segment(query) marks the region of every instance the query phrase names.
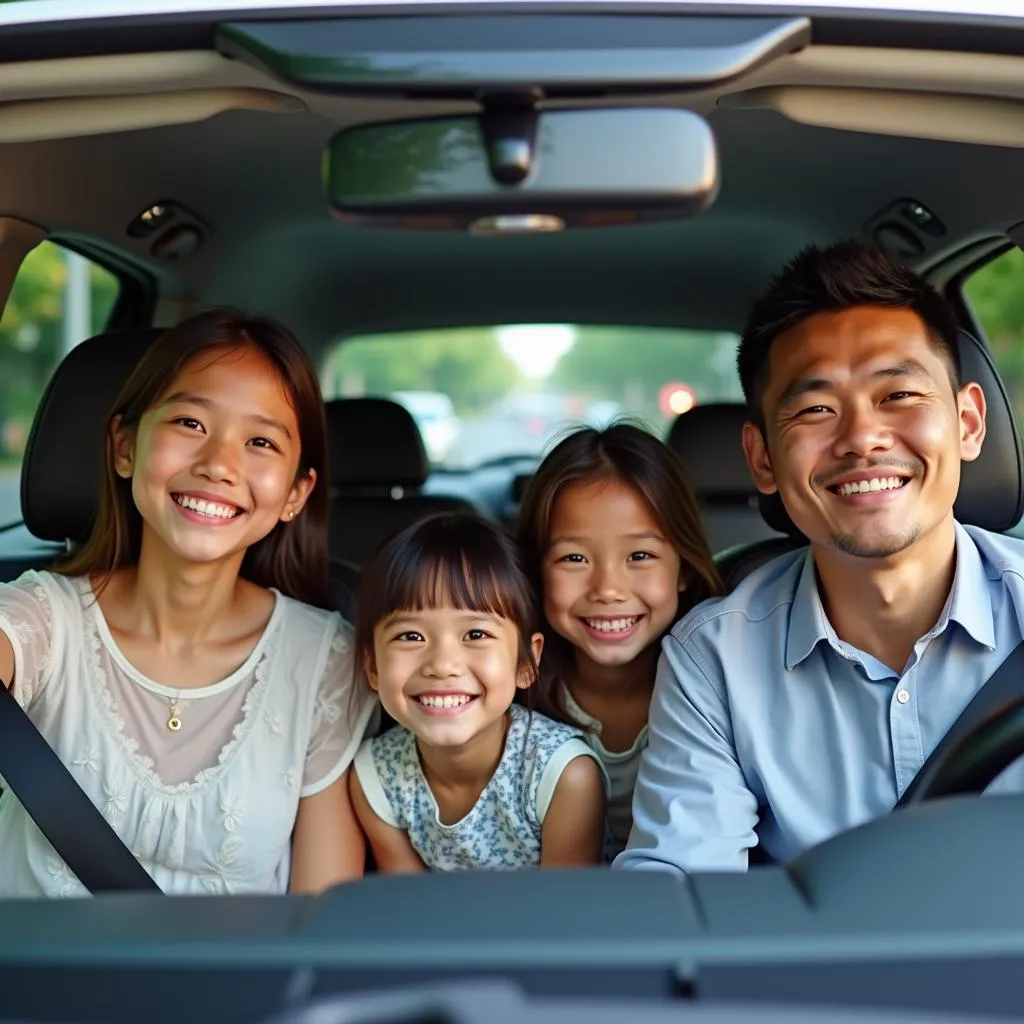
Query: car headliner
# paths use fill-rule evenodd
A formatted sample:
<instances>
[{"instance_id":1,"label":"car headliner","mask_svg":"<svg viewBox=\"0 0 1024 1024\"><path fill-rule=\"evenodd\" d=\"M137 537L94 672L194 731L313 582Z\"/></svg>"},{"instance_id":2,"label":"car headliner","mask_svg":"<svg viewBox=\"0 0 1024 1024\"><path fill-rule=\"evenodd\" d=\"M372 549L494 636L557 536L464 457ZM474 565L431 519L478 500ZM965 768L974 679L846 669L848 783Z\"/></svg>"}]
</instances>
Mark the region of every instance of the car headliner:
<instances>
[{"instance_id":1,"label":"car headliner","mask_svg":"<svg viewBox=\"0 0 1024 1024\"><path fill-rule=\"evenodd\" d=\"M730 329L741 327L747 303L775 269L804 244L863 234L866 222L893 201L910 196L933 210L949 229L918 262L928 269L971 244L989 248L1023 217L1019 183L1024 177L1024 150L801 125L770 109L724 107L723 98L773 83L983 92L986 69L996 68L1000 94L1024 100L1024 58L918 51L912 70L901 67L901 55L873 48L813 45L723 86L638 101L684 105L708 115L720 147L722 188L712 210L695 219L647 227L594 229L544 237L487 238L342 226L329 213L318 173L326 142L341 125L471 108L470 104L313 94L208 50L185 50L146 55L83 56L0 64L0 101L91 95L154 94L185 88L257 88L302 99L298 112L233 110L193 123L108 134L5 143L0 168L2 212L36 222L70 244L111 253L157 278L162 295L203 303L229 303L282 318L315 350L340 334L430 326L506 322L622 322ZM124 232L127 224L152 202L173 197L201 216L213 229L201 252L177 264L162 263ZM63 10L65 17L125 15L124 3L67 4L32 0L0 7L0 25L35 25ZM203 9L204 5L164 2L144 5L148 13ZM282 4L223 2L209 7L217 10L283 8ZM1005 14L1017 6L993 1L972 6L972 13ZM351 5L303 4L304 13L343 11ZM952 10L955 4L907 2L904 7ZM701 9L753 9L750 4L702 5Z\"/></svg>"}]
</instances>

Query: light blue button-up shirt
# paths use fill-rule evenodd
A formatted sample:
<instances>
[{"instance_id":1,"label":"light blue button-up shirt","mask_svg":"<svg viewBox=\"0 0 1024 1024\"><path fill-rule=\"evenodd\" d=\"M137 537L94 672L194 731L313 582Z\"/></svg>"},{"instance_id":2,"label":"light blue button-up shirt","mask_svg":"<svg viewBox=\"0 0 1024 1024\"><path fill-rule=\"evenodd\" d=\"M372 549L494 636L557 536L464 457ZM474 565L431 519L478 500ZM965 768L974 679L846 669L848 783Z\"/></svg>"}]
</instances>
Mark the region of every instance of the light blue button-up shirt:
<instances>
[{"instance_id":1,"label":"light blue button-up shirt","mask_svg":"<svg viewBox=\"0 0 1024 1024\"><path fill-rule=\"evenodd\" d=\"M824 613L810 551L790 553L753 572L728 596L705 602L680 621L665 639L652 702L649 745L642 758L634 800L634 825L628 847L614 867L674 870L742 870L747 866L748 850L759 841L770 856L782 861L841 832L889 811L968 702L1024 636L1024 541L957 524L955 581L940 619L916 644L902 674L839 639ZM992 784L988 791L1024 791L1024 763L1016 762Z\"/></svg>"}]
</instances>

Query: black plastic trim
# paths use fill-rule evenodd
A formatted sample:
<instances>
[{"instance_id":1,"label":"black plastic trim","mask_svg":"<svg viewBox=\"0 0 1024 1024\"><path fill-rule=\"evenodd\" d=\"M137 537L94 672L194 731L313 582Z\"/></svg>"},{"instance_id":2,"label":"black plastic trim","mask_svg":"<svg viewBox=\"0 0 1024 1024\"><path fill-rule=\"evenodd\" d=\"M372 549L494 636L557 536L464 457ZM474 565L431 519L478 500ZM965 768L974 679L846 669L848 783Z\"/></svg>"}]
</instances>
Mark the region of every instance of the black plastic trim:
<instances>
[{"instance_id":1,"label":"black plastic trim","mask_svg":"<svg viewBox=\"0 0 1024 1024\"><path fill-rule=\"evenodd\" d=\"M105 324L101 325L97 333L148 326L151 322L156 303L157 285L154 277L133 263L114 254L105 248L91 245L76 239L65 239L58 233L46 239L62 248L76 253L114 275L119 283L118 296Z\"/></svg>"}]
</instances>

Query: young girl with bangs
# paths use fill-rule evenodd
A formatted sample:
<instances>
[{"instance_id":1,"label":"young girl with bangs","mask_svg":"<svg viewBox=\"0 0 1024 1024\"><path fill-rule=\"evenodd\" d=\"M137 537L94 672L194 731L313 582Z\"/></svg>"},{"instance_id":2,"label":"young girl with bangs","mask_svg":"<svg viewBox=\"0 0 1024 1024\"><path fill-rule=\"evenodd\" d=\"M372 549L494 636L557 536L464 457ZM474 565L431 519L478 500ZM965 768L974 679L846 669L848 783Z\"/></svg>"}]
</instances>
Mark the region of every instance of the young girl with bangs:
<instances>
[{"instance_id":1,"label":"young girl with bangs","mask_svg":"<svg viewBox=\"0 0 1024 1024\"><path fill-rule=\"evenodd\" d=\"M518 538L528 572L541 595L546 626L541 690L559 713L583 728L609 779L606 859L611 860L625 847L632 823L632 797L641 755L647 741L647 721L662 638L681 615L722 588L703 529L695 497L679 460L669 448L647 431L627 423L617 423L601 431L587 427L569 434L547 456L528 485L521 505Z\"/></svg>"},{"instance_id":2,"label":"young girl with bangs","mask_svg":"<svg viewBox=\"0 0 1024 1024\"><path fill-rule=\"evenodd\" d=\"M514 701L517 692L530 694L543 644L533 592L518 566L514 546L486 521L472 514L448 513L418 522L387 543L365 569L357 606L356 655L381 703L398 726L361 745L351 777L352 802L382 873L479 869L503 870L598 863L601 856L604 821L604 783L599 766L579 731Z\"/></svg>"},{"instance_id":3,"label":"young girl with bangs","mask_svg":"<svg viewBox=\"0 0 1024 1024\"><path fill-rule=\"evenodd\" d=\"M326 430L317 374L296 339L274 322L213 311L189 319L157 339L122 390L110 418L98 518L84 546L58 572L31 572L0 588L0 685L6 686L128 848L166 893L225 893L317 890L362 873L366 849L348 798L346 773L373 708L371 698L353 686L351 630L336 613L326 613ZM0 896L79 896L86 892L9 791L0 796Z\"/></svg>"}]
</instances>

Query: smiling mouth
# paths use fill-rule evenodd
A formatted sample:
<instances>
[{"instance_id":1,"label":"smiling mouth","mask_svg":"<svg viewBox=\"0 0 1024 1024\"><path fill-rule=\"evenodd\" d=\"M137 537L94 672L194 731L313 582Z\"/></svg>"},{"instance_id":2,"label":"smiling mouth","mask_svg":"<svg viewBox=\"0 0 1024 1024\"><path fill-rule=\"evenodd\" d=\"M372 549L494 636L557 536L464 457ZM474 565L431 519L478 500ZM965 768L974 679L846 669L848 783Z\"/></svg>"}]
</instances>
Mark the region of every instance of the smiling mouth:
<instances>
[{"instance_id":1,"label":"smiling mouth","mask_svg":"<svg viewBox=\"0 0 1024 1024\"><path fill-rule=\"evenodd\" d=\"M584 617L582 621L592 630L599 633L611 635L626 633L633 629L643 617L642 615L634 615L608 619L596 619Z\"/></svg>"},{"instance_id":2,"label":"smiling mouth","mask_svg":"<svg viewBox=\"0 0 1024 1024\"><path fill-rule=\"evenodd\" d=\"M462 694L421 694L412 699L423 708L433 711L444 710L454 710L464 707L476 699L476 695Z\"/></svg>"},{"instance_id":3,"label":"smiling mouth","mask_svg":"<svg viewBox=\"0 0 1024 1024\"><path fill-rule=\"evenodd\" d=\"M883 476L842 483L827 488L830 492L841 497L846 497L856 494L897 490L902 488L910 481L910 477Z\"/></svg>"},{"instance_id":4,"label":"smiling mouth","mask_svg":"<svg viewBox=\"0 0 1024 1024\"><path fill-rule=\"evenodd\" d=\"M173 499L177 505L195 514L215 520L229 520L238 516L243 511L237 506L199 499L183 494L173 494Z\"/></svg>"}]
</instances>

